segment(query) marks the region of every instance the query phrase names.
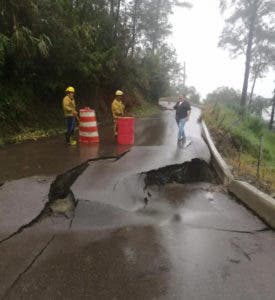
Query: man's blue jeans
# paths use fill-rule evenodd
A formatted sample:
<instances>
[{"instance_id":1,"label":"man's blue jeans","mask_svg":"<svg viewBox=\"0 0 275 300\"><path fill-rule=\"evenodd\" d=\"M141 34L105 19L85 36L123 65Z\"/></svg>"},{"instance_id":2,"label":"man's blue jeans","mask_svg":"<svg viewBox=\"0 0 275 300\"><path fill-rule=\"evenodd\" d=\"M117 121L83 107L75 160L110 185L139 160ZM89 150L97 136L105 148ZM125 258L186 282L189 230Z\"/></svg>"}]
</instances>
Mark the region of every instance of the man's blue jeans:
<instances>
[{"instance_id":1,"label":"man's blue jeans","mask_svg":"<svg viewBox=\"0 0 275 300\"><path fill-rule=\"evenodd\" d=\"M184 139L186 138L184 128L187 120L185 119L187 118L182 118L184 119L180 119L178 123L179 130L178 135L178 140Z\"/></svg>"},{"instance_id":2,"label":"man's blue jeans","mask_svg":"<svg viewBox=\"0 0 275 300\"><path fill-rule=\"evenodd\" d=\"M73 116L69 116L65 118L66 120L67 125L66 140L69 144L70 140L70 139L74 132L75 126L75 117Z\"/></svg>"}]
</instances>

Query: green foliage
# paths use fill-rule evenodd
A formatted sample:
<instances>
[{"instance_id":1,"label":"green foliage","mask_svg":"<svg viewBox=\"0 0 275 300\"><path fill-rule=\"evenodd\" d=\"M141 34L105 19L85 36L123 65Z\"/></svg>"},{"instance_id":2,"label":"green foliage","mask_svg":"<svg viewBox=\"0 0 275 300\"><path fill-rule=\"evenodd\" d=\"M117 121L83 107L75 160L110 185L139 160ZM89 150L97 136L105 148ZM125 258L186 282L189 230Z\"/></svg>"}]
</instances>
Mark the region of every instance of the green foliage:
<instances>
[{"instance_id":1,"label":"green foliage","mask_svg":"<svg viewBox=\"0 0 275 300\"><path fill-rule=\"evenodd\" d=\"M0 76L2 75L1 72L2 69L5 63L5 55L6 49L8 45L8 41L9 41L7 37L0 32Z\"/></svg>"},{"instance_id":2,"label":"green foliage","mask_svg":"<svg viewBox=\"0 0 275 300\"><path fill-rule=\"evenodd\" d=\"M7 143L16 143L28 139L36 140L39 137L43 137L58 133L59 132L64 131L63 118L60 108L61 106L59 101L50 107L48 102L43 102L35 101L34 94L29 89L24 86L18 86L18 90L13 90L10 86L6 86L0 86L1 91L0 98L0 146L1 146Z\"/></svg>"},{"instance_id":3,"label":"green foliage","mask_svg":"<svg viewBox=\"0 0 275 300\"><path fill-rule=\"evenodd\" d=\"M255 134L255 136L259 138L263 133L265 126L264 122L259 118L254 116L248 116L244 121L244 126L248 128L250 130Z\"/></svg>"},{"instance_id":4,"label":"green foliage","mask_svg":"<svg viewBox=\"0 0 275 300\"><path fill-rule=\"evenodd\" d=\"M195 87L191 86L188 86L181 84L179 85L173 90L177 92L175 93L178 95L186 95L186 96L191 103L196 104L200 104L200 95L197 91Z\"/></svg>"},{"instance_id":5,"label":"green foliage","mask_svg":"<svg viewBox=\"0 0 275 300\"><path fill-rule=\"evenodd\" d=\"M232 88L225 87L222 87L218 88L214 91L213 92L208 94L205 101L211 103L223 103L236 108L239 106L240 100L240 93Z\"/></svg>"},{"instance_id":6,"label":"green foliage","mask_svg":"<svg viewBox=\"0 0 275 300\"><path fill-rule=\"evenodd\" d=\"M0 0L0 85L1 89L0 102L0 124L5 123L11 130L20 131L31 122L29 111L33 112L33 105L37 109L44 107L42 103L47 103L47 112L56 109L60 109L60 103L67 85L73 85L77 90L76 98L77 102L92 106L97 109L100 116L105 112L109 110L114 91L119 88L129 93L136 88L144 99L155 102L169 90L172 79L178 66L175 51L168 46L165 41L171 29L168 19L173 7L179 1L150 0L146 1L136 0L131 1L99 0L66 1L54 0L15 0L11 1ZM183 6L187 7L189 3L183 2Z\"/></svg>"},{"instance_id":7,"label":"green foliage","mask_svg":"<svg viewBox=\"0 0 275 300\"><path fill-rule=\"evenodd\" d=\"M19 122L24 120L26 114L28 114L28 101L32 96L24 86L18 87L18 89L14 90L9 86L0 85L0 91L1 89L0 98L0 124L4 124L7 126L17 128Z\"/></svg>"},{"instance_id":8,"label":"green foliage","mask_svg":"<svg viewBox=\"0 0 275 300\"><path fill-rule=\"evenodd\" d=\"M159 107L157 105L150 103L146 101L142 101L139 105L134 108L132 112L133 116L138 117L143 117L150 116L155 113L158 113L159 111Z\"/></svg>"},{"instance_id":9,"label":"green foliage","mask_svg":"<svg viewBox=\"0 0 275 300\"><path fill-rule=\"evenodd\" d=\"M209 108L206 114L206 119L207 123L216 128L218 128L230 137L234 143L237 149L243 148L241 149L252 156L252 157L257 158L258 153L259 149L259 140L261 136L264 136L264 149L263 147L264 158L268 161L275 161L275 143L274 145L275 134L268 131L267 125L264 121L257 117L252 115L248 115L243 119L240 118L239 113L235 109L228 105L223 103L219 104L215 104L211 103Z\"/></svg>"},{"instance_id":10,"label":"green foliage","mask_svg":"<svg viewBox=\"0 0 275 300\"><path fill-rule=\"evenodd\" d=\"M260 96L255 96L251 101L249 109L251 113L255 114L256 116L261 117L264 110L266 110L271 105L271 101L270 99L266 99Z\"/></svg>"}]
</instances>

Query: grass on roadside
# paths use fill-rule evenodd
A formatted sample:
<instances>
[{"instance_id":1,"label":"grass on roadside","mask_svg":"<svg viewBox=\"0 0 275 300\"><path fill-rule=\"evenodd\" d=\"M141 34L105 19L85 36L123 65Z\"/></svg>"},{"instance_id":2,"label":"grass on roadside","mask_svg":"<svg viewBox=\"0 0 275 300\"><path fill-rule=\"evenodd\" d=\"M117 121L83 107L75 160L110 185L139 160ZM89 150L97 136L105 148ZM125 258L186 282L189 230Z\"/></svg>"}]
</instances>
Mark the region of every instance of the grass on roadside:
<instances>
[{"instance_id":1,"label":"grass on roadside","mask_svg":"<svg viewBox=\"0 0 275 300\"><path fill-rule=\"evenodd\" d=\"M245 178L254 183L267 192L275 191L275 133L269 131L266 124L260 119L254 116L247 116L243 121L240 117L238 113L234 108L219 104L209 104L205 106L204 113L204 118L209 128L219 150L228 162L233 168L234 174L239 177ZM263 136L263 156L261 164L259 180L256 179L257 170L259 147L260 137Z\"/></svg>"},{"instance_id":2,"label":"grass on roadside","mask_svg":"<svg viewBox=\"0 0 275 300\"><path fill-rule=\"evenodd\" d=\"M34 141L41 138L49 137L55 135L62 134L66 131L64 118L61 109L55 108L51 110L44 108L33 108L33 111L25 118L24 122L20 121L16 122L12 121L1 124L0 122L0 148L7 144L20 143L27 140L32 140ZM157 105L142 100L139 105L132 108L129 114L136 118L149 116L160 111ZM112 124L113 122L112 117L100 123L108 124L108 123Z\"/></svg>"},{"instance_id":3,"label":"grass on roadside","mask_svg":"<svg viewBox=\"0 0 275 300\"><path fill-rule=\"evenodd\" d=\"M0 147L2 147L7 144L14 144L23 142L29 140L35 141L41 138L43 138L61 134L65 133L65 131L64 127L55 127L53 128L25 128L19 132L17 134L16 132L5 136L6 137L0 137Z\"/></svg>"},{"instance_id":4,"label":"grass on roadside","mask_svg":"<svg viewBox=\"0 0 275 300\"><path fill-rule=\"evenodd\" d=\"M17 120L9 120L9 119L5 122L0 123L0 147L9 144L20 143L27 140L36 140L40 138L47 137L59 134L65 132L65 125L64 118L61 111L52 109L52 110L37 109L33 109L31 113L24 118L26 119L15 121Z\"/></svg>"},{"instance_id":5,"label":"grass on roadside","mask_svg":"<svg viewBox=\"0 0 275 300\"><path fill-rule=\"evenodd\" d=\"M138 118L143 117L147 117L159 112L160 110L159 106L146 101L142 101L139 106L134 107L131 111L132 116Z\"/></svg>"},{"instance_id":6,"label":"grass on roadside","mask_svg":"<svg viewBox=\"0 0 275 300\"><path fill-rule=\"evenodd\" d=\"M28 140L31 140L35 141L39 139L40 138L50 137L51 136L60 134L65 133L65 129L63 128L58 128L42 129L38 129L26 128L21 132L12 136L11 138L11 142L18 143Z\"/></svg>"}]
</instances>

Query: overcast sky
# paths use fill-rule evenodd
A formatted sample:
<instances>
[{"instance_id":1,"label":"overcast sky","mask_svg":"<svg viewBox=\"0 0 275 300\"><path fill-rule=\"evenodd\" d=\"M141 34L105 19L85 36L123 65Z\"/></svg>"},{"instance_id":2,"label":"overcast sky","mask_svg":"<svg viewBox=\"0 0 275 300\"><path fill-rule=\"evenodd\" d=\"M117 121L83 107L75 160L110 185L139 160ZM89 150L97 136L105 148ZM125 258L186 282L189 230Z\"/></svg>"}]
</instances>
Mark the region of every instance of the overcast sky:
<instances>
[{"instance_id":1,"label":"overcast sky","mask_svg":"<svg viewBox=\"0 0 275 300\"><path fill-rule=\"evenodd\" d=\"M194 5L192 9L176 8L174 14L171 18L171 22L173 26L173 33L170 40L174 47L176 48L179 62L186 62L187 76L187 85L196 87L203 98L207 93L211 92L218 87L223 86L228 86L241 90L242 86L244 71L244 58L230 59L229 52L217 47L218 40L223 28L223 18L219 11L219 0L193 0ZM275 86L275 76L274 71L269 73L267 77L257 81L255 92L265 97L271 97Z\"/></svg>"}]
</instances>

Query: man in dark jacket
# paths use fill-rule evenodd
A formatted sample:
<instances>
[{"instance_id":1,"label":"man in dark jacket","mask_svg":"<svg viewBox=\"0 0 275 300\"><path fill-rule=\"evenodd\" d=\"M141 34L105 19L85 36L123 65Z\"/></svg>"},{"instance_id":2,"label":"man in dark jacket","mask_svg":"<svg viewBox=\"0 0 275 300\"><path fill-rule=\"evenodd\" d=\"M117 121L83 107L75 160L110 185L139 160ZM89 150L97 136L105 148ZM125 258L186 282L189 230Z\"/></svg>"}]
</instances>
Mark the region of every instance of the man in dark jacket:
<instances>
[{"instance_id":1,"label":"man in dark jacket","mask_svg":"<svg viewBox=\"0 0 275 300\"><path fill-rule=\"evenodd\" d=\"M186 138L184 128L186 123L189 119L190 114L191 112L191 108L190 104L186 99L185 95L183 95L179 97L179 100L174 107L174 108L176 111L176 121L178 125L179 129L178 136L178 142L182 141L185 142L186 140Z\"/></svg>"}]
</instances>

